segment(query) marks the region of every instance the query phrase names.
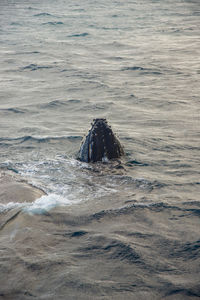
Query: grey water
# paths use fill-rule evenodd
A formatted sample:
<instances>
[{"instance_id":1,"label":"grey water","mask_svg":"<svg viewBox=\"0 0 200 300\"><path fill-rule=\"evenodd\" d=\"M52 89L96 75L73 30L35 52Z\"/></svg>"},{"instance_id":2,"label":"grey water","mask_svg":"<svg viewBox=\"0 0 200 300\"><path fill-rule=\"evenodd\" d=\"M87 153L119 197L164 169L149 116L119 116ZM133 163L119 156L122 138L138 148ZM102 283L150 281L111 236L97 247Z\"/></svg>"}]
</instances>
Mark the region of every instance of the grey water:
<instances>
[{"instance_id":1,"label":"grey water","mask_svg":"<svg viewBox=\"0 0 200 300\"><path fill-rule=\"evenodd\" d=\"M197 299L199 295L199 241L200 171L199 158L200 142L200 2L196 0L100 0L73 1L69 0L0 0L0 170L7 170L44 191L46 195L32 203L16 203L0 204L1 230L0 299L106 299ZM125 155L120 162L89 164L76 160L82 138L88 132L92 119L105 117L124 147Z\"/></svg>"},{"instance_id":2,"label":"grey water","mask_svg":"<svg viewBox=\"0 0 200 300\"><path fill-rule=\"evenodd\" d=\"M96 187L92 176L89 186L86 181L91 177L90 172L85 174L82 169L91 167L76 162L76 155L83 135L87 133L93 118L105 117L119 137L126 152L125 161L126 173L139 184L143 181L155 191L151 194L147 188L147 201L163 201L169 203L176 201L199 201L199 119L200 107L199 103L200 87L199 83L200 75L200 8L199 1L153 1L149 0L135 1L99 1L87 0L83 2L65 1L17 1L2 0L0 4L0 59L1 63L0 74L0 132L1 166L15 170L33 181L37 179L47 192L53 192L74 198L81 197L83 190L93 198ZM110 189L105 180L99 184L105 191ZM120 189L113 181L114 189Z\"/></svg>"}]
</instances>

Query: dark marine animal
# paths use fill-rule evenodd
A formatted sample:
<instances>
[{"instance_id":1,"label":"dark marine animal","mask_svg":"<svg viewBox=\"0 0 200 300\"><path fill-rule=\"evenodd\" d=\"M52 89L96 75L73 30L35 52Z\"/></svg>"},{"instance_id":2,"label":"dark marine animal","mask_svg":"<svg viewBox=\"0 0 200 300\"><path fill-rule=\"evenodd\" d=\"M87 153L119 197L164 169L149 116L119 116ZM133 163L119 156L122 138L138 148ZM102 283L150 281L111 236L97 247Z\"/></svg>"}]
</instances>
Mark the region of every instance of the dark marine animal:
<instances>
[{"instance_id":1,"label":"dark marine animal","mask_svg":"<svg viewBox=\"0 0 200 300\"><path fill-rule=\"evenodd\" d=\"M119 141L114 134L111 128L107 123L106 119L102 118L93 119L92 126L88 134L83 141L78 154L78 159L84 162L96 162L100 161L105 162L111 159L115 159L120 157L120 156L124 155L124 151Z\"/></svg>"}]
</instances>

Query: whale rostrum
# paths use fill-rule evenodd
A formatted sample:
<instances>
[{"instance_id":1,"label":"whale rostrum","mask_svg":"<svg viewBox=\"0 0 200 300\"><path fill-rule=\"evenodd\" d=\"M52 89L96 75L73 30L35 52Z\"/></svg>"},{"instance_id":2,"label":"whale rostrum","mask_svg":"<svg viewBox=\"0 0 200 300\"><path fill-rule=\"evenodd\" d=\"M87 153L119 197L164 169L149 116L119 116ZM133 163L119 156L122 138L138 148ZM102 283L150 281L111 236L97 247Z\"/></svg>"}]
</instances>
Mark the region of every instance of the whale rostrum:
<instances>
[{"instance_id":1,"label":"whale rostrum","mask_svg":"<svg viewBox=\"0 0 200 300\"><path fill-rule=\"evenodd\" d=\"M124 155L124 151L119 141L114 134L111 128L107 123L106 119L102 118L93 119L92 126L88 134L83 141L78 154L78 159L84 162L95 162L102 161L104 162L111 159L115 159L120 157L120 156Z\"/></svg>"}]
</instances>

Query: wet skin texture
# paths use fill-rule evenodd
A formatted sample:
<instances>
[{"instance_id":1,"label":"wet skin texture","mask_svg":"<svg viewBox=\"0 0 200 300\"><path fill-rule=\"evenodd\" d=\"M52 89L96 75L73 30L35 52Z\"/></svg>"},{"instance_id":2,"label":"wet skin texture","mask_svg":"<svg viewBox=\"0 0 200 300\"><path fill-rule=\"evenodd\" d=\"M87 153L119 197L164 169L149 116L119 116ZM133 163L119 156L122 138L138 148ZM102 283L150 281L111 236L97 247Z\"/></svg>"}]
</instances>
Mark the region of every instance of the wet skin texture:
<instances>
[{"instance_id":1,"label":"wet skin texture","mask_svg":"<svg viewBox=\"0 0 200 300\"><path fill-rule=\"evenodd\" d=\"M106 119L94 119L92 125L92 126L88 134L82 144L78 155L79 160L86 162L92 162L105 161L108 159L114 159L118 158L123 155L124 155L124 152L122 147L119 141L115 136L113 133L111 128L107 123Z\"/></svg>"}]
</instances>

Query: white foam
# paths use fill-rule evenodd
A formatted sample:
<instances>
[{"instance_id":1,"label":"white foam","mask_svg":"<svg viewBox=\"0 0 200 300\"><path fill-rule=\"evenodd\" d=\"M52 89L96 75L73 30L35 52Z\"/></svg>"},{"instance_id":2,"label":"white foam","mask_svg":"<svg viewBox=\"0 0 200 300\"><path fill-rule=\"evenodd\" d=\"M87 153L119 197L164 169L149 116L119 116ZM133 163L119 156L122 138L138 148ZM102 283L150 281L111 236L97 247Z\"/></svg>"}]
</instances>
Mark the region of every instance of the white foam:
<instances>
[{"instance_id":1,"label":"white foam","mask_svg":"<svg viewBox=\"0 0 200 300\"><path fill-rule=\"evenodd\" d=\"M19 207L19 208L24 206L25 204L26 203L11 202L10 202L6 204L1 204L0 202L0 213L2 213L18 207Z\"/></svg>"},{"instance_id":2,"label":"white foam","mask_svg":"<svg viewBox=\"0 0 200 300\"><path fill-rule=\"evenodd\" d=\"M50 195L45 195L35 200L34 202L30 203L25 202L21 203L17 202L10 202L6 204L1 204L0 202L0 213L3 213L16 208L22 208L23 213L24 212L32 215L37 214L44 214L57 206L66 206L74 204L79 202L81 201L74 200L72 201L66 198L56 194L48 194Z\"/></svg>"},{"instance_id":3,"label":"white foam","mask_svg":"<svg viewBox=\"0 0 200 300\"><path fill-rule=\"evenodd\" d=\"M23 208L23 211L29 214L44 214L53 208L54 208L57 206L63 206L70 205L76 202L73 201L73 202L69 200L65 197L55 194L48 194L50 195L45 195L39 198L32 203L27 206Z\"/></svg>"}]
</instances>

